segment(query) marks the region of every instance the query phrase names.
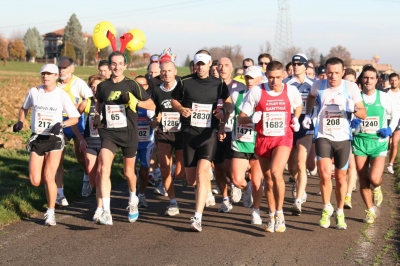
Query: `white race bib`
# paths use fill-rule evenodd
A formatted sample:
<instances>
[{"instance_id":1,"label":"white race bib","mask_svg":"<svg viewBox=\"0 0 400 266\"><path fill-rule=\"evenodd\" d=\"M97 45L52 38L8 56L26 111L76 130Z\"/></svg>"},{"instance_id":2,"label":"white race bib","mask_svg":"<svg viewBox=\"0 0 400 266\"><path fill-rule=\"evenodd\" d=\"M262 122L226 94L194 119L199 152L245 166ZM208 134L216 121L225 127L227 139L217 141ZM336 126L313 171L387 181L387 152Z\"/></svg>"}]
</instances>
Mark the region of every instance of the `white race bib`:
<instances>
[{"instance_id":1,"label":"white race bib","mask_svg":"<svg viewBox=\"0 0 400 266\"><path fill-rule=\"evenodd\" d=\"M254 124L239 124L236 128L236 132L235 134L236 140L243 142L253 142L254 140Z\"/></svg>"},{"instance_id":2,"label":"white race bib","mask_svg":"<svg viewBox=\"0 0 400 266\"><path fill-rule=\"evenodd\" d=\"M94 119L95 115L94 114L90 114L88 120L89 118L89 125L90 137L99 137L98 130L97 128L94 128L93 123L94 123Z\"/></svg>"},{"instance_id":3,"label":"white race bib","mask_svg":"<svg viewBox=\"0 0 400 266\"><path fill-rule=\"evenodd\" d=\"M203 128L210 128L211 126L212 112L212 104L204 104L192 103L192 105L191 126L193 126Z\"/></svg>"},{"instance_id":4,"label":"white race bib","mask_svg":"<svg viewBox=\"0 0 400 266\"><path fill-rule=\"evenodd\" d=\"M50 134L50 128L55 124L54 121L54 114L51 112L42 111L38 112L37 110L36 114L35 123L35 133L38 134L46 135Z\"/></svg>"},{"instance_id":5,"label":"white race bib","mask_svg":"<svg viewBox=\"0 0 400 266\"><path fill-rule=\"evenodd\" d=\"M263 120L262 118L263 126L263 135L266 136L284 136L285 134L285 129L286 113L284 112L263 112Z\"/></svg>"},{"instance_id":6,"label":"white race bib","mask_svg":"<svg viewBox=\"0 0 400 266\"><path fill-rule=\"evenodd\" d=\"M179 123L180 125L180 114L177 112L162 112L162 119L161 121L163 129L163 132L179 132L180 130Z\"/></svg>"},{"instance_id":7,"label":"white race bib","mask_svg":"<svg viewBox=\"0 0 400 266\"><path fill-rule=\"evenodd\" d=\"M377 133L378 130L380 129L379 116L371 116L373 117L368 117L360 124L361 128L360 129L362 133L372 134Z\"/></svg>"},{"instance_id":8,"label":"white race bib","mask_svg":"<svg viewBox=\"0 0 400 266\"><path fill-rule=\"evenodd\" d=\"M127 122L125 106L123 105L105 105L106 116L107 128L120 128L127 127Z\"/></svg>"},{"instance_id":9,"label":"white race bib","mask_svg":"<svg viewBox=\"0 0 400 266\"><path fill-rule=\"evenodd\" d=\"M226 123L224 128L225 132L232 132L234 120L235 113L233 113L235 112L231 113Z\"/></svg>"},{"instance_id":10,"label":"white race bib","mask_svg":"<svg viewBox=\"0 0 400 266\"><path fill-rule=\"evenodd\" d=\"M343 123L342 123L344 116L343 111L338 110L340 111L325 111L325 113L323 119L323 134L327 133L331 134L338 131L343 130Z\"/></svg>"},{"instance_id":11,"label":"white race bib","mask_svg":"<svg viewBox=\"0 0 400 266\"><path fill-rule=\"evenodd\" d=\"M306 102L308 95L308 93L301 93L302 101L302 110L301 114L306 114Z\"/></svg>"},{"instance_id":12,"label":"white race bib","mask_svg":"<svg viewBox=\"0 0 400 266\"><path fill-rule=\"evenodd\" d=\"M150 141L150 125L138 125L138 141L141 142L146 142Z\"/></svg>"}]
</instances>

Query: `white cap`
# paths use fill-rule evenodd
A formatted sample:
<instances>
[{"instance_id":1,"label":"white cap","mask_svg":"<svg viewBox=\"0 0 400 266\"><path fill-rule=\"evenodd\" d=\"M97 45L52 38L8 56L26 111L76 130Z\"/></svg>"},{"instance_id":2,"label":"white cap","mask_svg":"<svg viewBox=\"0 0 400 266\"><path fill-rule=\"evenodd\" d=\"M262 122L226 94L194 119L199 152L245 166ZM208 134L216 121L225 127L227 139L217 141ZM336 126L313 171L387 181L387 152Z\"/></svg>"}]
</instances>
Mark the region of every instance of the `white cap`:
<instances>
[{"instance_id":1,"label":"white cap","mask_svg":"<svg viewBox=\"0 0 400 266\"><path fill-rule=\"evenodd\" d=\"M202 54L196 54L194 57L194 64L197 64L199 62L203 62L205 64L209 63L211 61L211 57L210 55L201 53Z\"/></svg>"},{"instance_id":2,"label":"white cap","mask_svg":"<svg viewBox=\"0 0 400 266\"><path fill-rule=\"evenodd\" d=\"M252 66L248 67L245 71L244 76L249 76L253 78L261 77L263 76L262 72L263 73L260 67L258 66Z\"/></svg>"},{"instance_id":3,"label":"white cap","mask_svg":"<svg viewBox=\"0 0 400 266\"><path fill-rule=\"evenodd\" d=\"M48 64L44 65L41 69L40 73L46 72L56 74L60 73L59 72L59 67L58 69L57 65L53 64Z\"/></svg>"}]
</instances>

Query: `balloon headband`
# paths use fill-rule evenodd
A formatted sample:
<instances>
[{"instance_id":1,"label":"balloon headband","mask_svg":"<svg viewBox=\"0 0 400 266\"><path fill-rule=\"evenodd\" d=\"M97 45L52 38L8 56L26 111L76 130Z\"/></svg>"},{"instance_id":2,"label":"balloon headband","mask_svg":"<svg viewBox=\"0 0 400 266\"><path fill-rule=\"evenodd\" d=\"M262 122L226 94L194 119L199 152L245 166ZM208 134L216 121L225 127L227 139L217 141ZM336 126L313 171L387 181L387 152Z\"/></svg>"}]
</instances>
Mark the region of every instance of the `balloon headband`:
<instances>
[{"instance_id":1,"label":"balloon headband","mask_svg":"<svg viewBox=\"0 0 400 266\"><path fill-rule=\"evenodd\" d=\"M168 49L164 49L162 53L160 54L159 59L160 64L161 64L166 61L170 61L174 62L176 58L176 55L173 55L171 51L171 48L166 48Z\"/></svg>"},{"instance_id":2,"label":"balloon headband","mask_svg":"<svg viewBox=\"0 0 400 266\"><path fill-rule=\"evenodd\" d=\"M120 40L121 46L119 51L124 58L124 63L127 63L127 59L125 54L124 52L128 43L133 39L133 35L132 34L128 32L129 33L124 33L124 35L120 37ZM112 47L113 53L110 54L108 59L109 63L110 65L111 63L111 57L118 51L116 47L116 39L114 34L109 30L108 30L106 35L110 42Z\"/></svg>"},{"instance_id":3,"label":"balloon headband","mask_svg":"<svg viewBox=\"0 0 400 266\"><path fill-rule=\"evenodd\" d=\"M207 54L196 54L194 57L194 63L197 64L199 62L203 62L205 64L209 63L211 60L211 56Z\"/></svg>"}]
</instances>

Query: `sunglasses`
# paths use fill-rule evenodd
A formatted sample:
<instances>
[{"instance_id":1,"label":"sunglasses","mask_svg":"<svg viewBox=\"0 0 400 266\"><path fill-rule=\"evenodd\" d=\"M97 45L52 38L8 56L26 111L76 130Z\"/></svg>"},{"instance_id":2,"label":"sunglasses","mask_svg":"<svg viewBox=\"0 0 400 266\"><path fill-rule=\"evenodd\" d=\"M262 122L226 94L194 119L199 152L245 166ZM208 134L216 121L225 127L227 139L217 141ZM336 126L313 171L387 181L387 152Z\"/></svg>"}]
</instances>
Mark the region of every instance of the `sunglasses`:
<instances>
[{"instance_id":1,"label":"sunglasses","mask_svg":"<svg viewBox=\"0 0 400 266\"><path fill-rule=\"evenodd\" d=\"M302 63L292 63L292 65L301 66L305 64Z\"/></svg>"},{"instance_id":2,"label":"sunglasses","mask_svg":"<svg viewBox=\"0 0 400 266\"><path fill-rule=\"evenodd\" d=\"M261 67L261 65L268 65L268 63L266 62L260 62L258 63Z\"/></svg>"},{"instance_id":3,"label":"sunglasses","mask_svg":"<svg viewBox=\"0 0 400 266\"><path fill-rule=\"evenodd\" d=\"M251 66L243 66L243 69L246 69Z\"/></svg>"}]
</instances>

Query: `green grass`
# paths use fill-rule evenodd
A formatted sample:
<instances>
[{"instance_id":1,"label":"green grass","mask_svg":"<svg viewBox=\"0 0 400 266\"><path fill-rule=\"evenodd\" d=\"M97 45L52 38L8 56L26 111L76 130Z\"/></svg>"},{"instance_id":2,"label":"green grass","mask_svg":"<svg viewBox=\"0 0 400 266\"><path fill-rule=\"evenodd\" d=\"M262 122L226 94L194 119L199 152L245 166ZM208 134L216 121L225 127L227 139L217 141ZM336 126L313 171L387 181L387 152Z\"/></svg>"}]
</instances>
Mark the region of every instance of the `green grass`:
<instances>
[{"instance_id":1,"label":"green grass","mask_svg":"<svg viewBox=\"0 0 400 266\"><path fill-rule=\"evenodd\" d=\"M32 76L39 75L40 70L43 65L42 63L38 63L16 62L11 61L7 62L7 66L0 65L0 71L2 75L11 75ZM97 74L97 68L93 66L87 66L83 67L79 66L75 68L74 74L84 79L88 77L93 74ZM147 72L146 68L142 68L138 69L129 69L125 71L125 76L129 77L133 77L137 75L143 75ZM182 76L190 74L189 67L178 67L178 75Z\"/></svg>"},{"instance_id":2,"label":"green grass","mask_svg":"<svg viewBox=\"0 0 400 266\"><path fill-rule=\"evenodd\" d=\"M45 210L46 206L46 198L43 186L37 187L31 186L29 179L29 171L28 167L29 161L29 156L28 152L21 150L12 150L0 149L0 227L9 224L16 222L24 218L36 215L37 213ZM80 198L81 188L82 183L83 171L78 163L72 149L72 145L67 145L66 150L66 154L64 163L65 171L64 181L65 187L65 193L70 201L75 200ZM114 184L118 183L124 180L122 172L123 167L121 154L117 153L113 167L111 179Z\"/></svg>"}]
</instances>

